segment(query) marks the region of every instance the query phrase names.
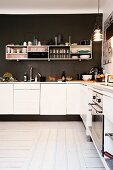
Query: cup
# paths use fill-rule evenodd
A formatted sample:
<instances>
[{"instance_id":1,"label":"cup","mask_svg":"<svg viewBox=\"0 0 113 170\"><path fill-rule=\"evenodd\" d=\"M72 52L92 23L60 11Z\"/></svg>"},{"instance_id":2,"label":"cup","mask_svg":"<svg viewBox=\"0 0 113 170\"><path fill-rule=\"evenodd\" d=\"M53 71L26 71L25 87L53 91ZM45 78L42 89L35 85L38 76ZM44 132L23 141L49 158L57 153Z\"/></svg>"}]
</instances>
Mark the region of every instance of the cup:
<instances>
[{"instance_id":1,"label":"cup","mask_svg":"<svg viewBox=\"0 0 113 170\"><path fill-rule=\"evenodd\" d=\"M28 46L32 45L32 42L30 41L28 41Z\"/></svg>"},{"instance_id":2,"label":"cup","mask_svg":"<svg viewBox=\"0 0 113 170\"><path fill-rule=\"evenodd\" d=\"M14 49L12 47L11 49L11 53L14 53Z\"/></svg>"},{"instance_id":3,"label":"cup","mask_svg":"<svg viewBox=\"0 0 113 170\"><path fill-rule=\"evenodd\" d=\"M57 45L57 36L55 36L55 45Z\"/></svg>"},{"instance_id":4,"label":"cup","mask_svg":"<svg viewBox=\"0 0 113 170\"><path fill-rule=\"evenodd\" d=\"M69 46L69 43L67 42L64 44L67 46Z\"/></svg>"},{"instance_id":5,"label":"cup","mask_svg":"<svg viewBox=\"0 0 113 170\"><path fill-rule=\"evenodd\" d=\"M22 53L26 53L27 51L27 49L26 48L22 48Z\"/></svg>"},{"instance_id":6,"label":"cup","mask_svg":"<svg viewBox=\"0 0 113 170\"><path fill-rule=\"evenodd\" d=\"M7 53L10 53L11 51L10 47L7 47Z\"/></svg>"},{"instance_id":7,"label":"cup","mask_svg":"<svg viewBox=\"0 0 113 170\"><path fill-rule=\"evenodd\" d=\"M26 46L27 46L27 42L24 42L23 45Z\"/></svg>"},{"instance_id":8,"label":"cup","mask_svg":"<svg viewBox=\"0 0 113 170\"><path fill-rule=\"evenodd\" d=\"M41 42L39 40L38 43L39 47L41 44Z\"/></svg>"},{"instance_id":9,"label":"cup","mask_svg":"<svg viewBox=\"0 0 113 170\"><path fill-rule=\"evenodd\" d=\"M20 49L17 49L17 53L20 53Z\"/></svg>"}]
</instances>

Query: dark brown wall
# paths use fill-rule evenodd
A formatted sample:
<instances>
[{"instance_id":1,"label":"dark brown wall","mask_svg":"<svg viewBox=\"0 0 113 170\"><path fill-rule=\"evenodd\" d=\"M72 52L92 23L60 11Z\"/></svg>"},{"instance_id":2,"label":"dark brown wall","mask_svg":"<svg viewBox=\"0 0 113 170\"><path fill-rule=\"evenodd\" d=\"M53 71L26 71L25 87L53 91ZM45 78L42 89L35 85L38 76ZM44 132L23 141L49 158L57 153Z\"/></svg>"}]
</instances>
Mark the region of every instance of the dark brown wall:
<instances>
[{"instance_id":1,"label":"dark brown wall","mask_svg":"<svg viewBox=\"0 0 113 170\"><path fill-rule=\"evenodd\" d=\"M4 72L8 71L12 72L15 77L20 80L22 80L24 72L27 71L29 74L29 69L31 65L34 69L34 74L38 72L40 72L43 76L54 75L61 75L62 71L65 70L66 74L66 75L70 75L74 77L75 78L78 73L88 72L92 67L96 66L100 66L101 62L101 43L93 43L93 59L90 61L81 61L83 62L75 61L50 61L52 62L44 61L6 61L5 58L5 45L12 43L18 44L19 43L23 43L23 41L33 41L33 37L36 36L38 40L46 42L52 38L54 39L55 35L59 33L63 35L65 42L69 41L68 40L68 36L71 35L71 41L74 42L78 42L85 39L90 39L92 34L96 19L97 14L84 14L86 15L80 14L63 14L65 15L57 14L46 14L44 15L0 15L0 70L0 76L2 76Z\"/></svg>"}]
</instances>

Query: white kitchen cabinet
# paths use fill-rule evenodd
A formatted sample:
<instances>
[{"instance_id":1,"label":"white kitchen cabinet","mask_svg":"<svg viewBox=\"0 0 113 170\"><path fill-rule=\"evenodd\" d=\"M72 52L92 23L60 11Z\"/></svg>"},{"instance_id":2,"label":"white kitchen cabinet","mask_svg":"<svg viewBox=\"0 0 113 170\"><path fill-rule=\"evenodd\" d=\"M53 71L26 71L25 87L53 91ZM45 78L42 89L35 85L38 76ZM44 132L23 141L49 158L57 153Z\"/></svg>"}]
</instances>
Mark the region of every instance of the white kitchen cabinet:
<instances>
[{"instance_id":1,"label":"white kitchen cabinet","mask_svg":"<svg viewBox=\"0 0 113 170\"><path fill-rule=\"evenodd\" d=\"M67 114L72 114L70 115L75 114L80 114L80 93L81 85L79 84L67 84Z\"/></svg>"},{"instance_id":2,"label":"white kitchen cabinet","mask_svg":"<svg viewBox=\"0 0 113 170\"><path fill-rule=\"evenodd\" d=\"M83 85L81 87L81 116L83 121L86 127L87 116L88 110L88 90L87 86Z\"/></svg>"},{"instance_id":3,"label":"white kitchen cabinet","mask_svg":"<svg viewBox=\"0 0 113 170\"><path fill-rule=\"evenodd\" d=\"M104 117L104 151L106 151L113 155L113 141L111 136L111 138L107 135L109 134L113 134L113 122L112 122L106 117Z\"/></svg>"},{"instance_id":4,"label":"white kitchen cabinet","mask_svg":"<svg viewBox=\"0 0 113 170\"><path fill-rule=\"evenodd\" d=\"M40 85L38 84L16 84L18 85L14 85L14 113L17 114L39 114L39 110L40 98Z\"/></svg>"},{"instance_id":5,"label":"white kitchen cabinet","mask_svg":"<svg viewBox=\"0 0 113 170\"><path fill-rule=\"evenodd\" d=\"M107 120L110 120L113 124L113 108L112 110L113 106L113 98L105 95L103 95L103 112L105 117L109 119Z\"/></svg>"},{"instance_id":6,"label":"white kitchen cabinet","mask_svg":"<svg viewBox=\"0 0 113 170\"><path fill-rule=\"evenodd\" d=\"M109 96L105 95L103 95L103 106L104 122L104 151L106 151L110 153L111 154L113 154L113 141L111 136L111 138L107 135L105 134L113 134L113 108L112 110L113 104L113 98Z\"/></svg>"},{"instance_id":7,"label":"white kitchen cabinet","mask_svg":"<svg viewBox=\"0 0 113 170\"><path fill-rule=\"evenodd\" d=\"M87 87L89 86L81 85L81 95L80 106L81 110L80 108L81 112L80 110L80 115L84 124L86 129L86 134L88 138L90 135L89 131L89 127L93 126L92 125L92 120L91 109L89 103L92 103L92 90Z\"/></svg>"},{"instance_id":8,"label":"white kitchen cabinet","mask_svg":"<svg viewBox=\"0 0 113 170\"><path fill-rule=\"evenodd\" d=\"M65 115L66 113L66 84L60 83L62 84L57 83L55 84L41 84L41 107L40 114L43 115Z\"/></svg>"},{"instance_id":9,"label":"white kitchen cabinet","mask_svg":"<svg viewBox=\"0 0 113 170\"><path fill-rule=\"evenodd\" d=\"M0 84L0 114L12 114L13 112L13 84Z\"/></svg>"}]
</instances>

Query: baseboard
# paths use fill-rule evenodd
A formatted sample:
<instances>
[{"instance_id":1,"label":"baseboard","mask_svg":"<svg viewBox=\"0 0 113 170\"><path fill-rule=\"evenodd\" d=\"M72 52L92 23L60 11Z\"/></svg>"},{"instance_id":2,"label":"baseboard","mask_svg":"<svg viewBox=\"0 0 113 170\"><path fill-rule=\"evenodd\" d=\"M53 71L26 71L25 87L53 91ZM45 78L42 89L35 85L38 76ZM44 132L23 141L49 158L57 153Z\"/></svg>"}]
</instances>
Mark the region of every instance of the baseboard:
<instances>
[{"instance_id":1,"label":"baseboard","mask_svg":"<svg viewBox=\"0 0 113 170\"><path fill-rule=\"evenodd\" d=\"M81 115L0 115L0 121L82 121L81 117L79 116Z\"/></svg>"}]
</instances>

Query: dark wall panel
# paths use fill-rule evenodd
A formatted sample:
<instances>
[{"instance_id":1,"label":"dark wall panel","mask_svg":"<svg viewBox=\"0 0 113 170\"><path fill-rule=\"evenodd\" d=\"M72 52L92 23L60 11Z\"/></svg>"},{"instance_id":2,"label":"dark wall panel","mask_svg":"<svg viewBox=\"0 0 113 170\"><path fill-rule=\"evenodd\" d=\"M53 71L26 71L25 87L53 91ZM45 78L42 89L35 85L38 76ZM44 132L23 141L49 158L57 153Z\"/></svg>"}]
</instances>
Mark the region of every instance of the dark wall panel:
<instances>
[{"instance_id":1,"label":"dark wall panel","mask_svg":"<svg viewBox=\"0 0 113 170\"><path fill-rule=\"evenodd\" d=\"M61 33L66 43L67 41L68 43L68 38L69 34L71 37L71 42L78 42L85 39L90 39L92 34L96 19L96 14L84 14L86 15L80 14L44 14L42 15L0 15L0 70L0 76L2 76L4 72L8 71L12 72L15 77L20 80L22 80L25 71L29 73L29 69L31 65L34 69L34 73L35 75L38 71L39 72L44 76L53 75L61 75L62 71L65 70L66 74L74 77L75 78L78 73L88 72L92 67L96 66L100 66L101 62L101 43L93 43L93 59L90 61L83 61L81 62L77 61L50 61L52 62L44 61L6 61L5 58L5 45L12 43L19 44L24 42L25 41L33 41L33 37L36 36L37 39L42 42L46 42L50 40L52 37L53 41L56 34Z\"/></svg>"}]
</instances>

